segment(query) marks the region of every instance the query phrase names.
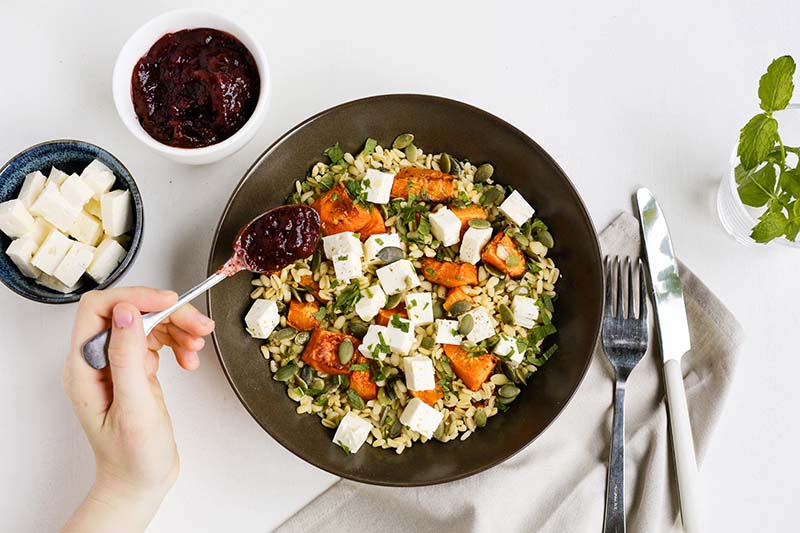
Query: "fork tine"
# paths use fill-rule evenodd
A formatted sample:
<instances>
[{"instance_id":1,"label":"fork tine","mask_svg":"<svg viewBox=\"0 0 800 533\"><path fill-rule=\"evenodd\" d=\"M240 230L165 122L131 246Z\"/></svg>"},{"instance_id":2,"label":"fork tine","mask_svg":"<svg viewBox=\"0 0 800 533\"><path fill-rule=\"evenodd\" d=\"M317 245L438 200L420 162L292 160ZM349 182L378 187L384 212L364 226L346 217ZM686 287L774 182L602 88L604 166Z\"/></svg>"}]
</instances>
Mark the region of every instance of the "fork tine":
<instances>
[{"instance_id":1,"label":"fork tine","mask_svg":"<svg viewBox=\"0 0 800 533\"><path fill-rule=\"evenodd\" d=\"M636 318L634 307L634 288L635 286L633 282L633 262L631 257L627 255L626 259L627 267L627 289L628 293L627 302L627 318Z\"/></svg>"},{"instance_id":2,"label":"fork tine","mask_svg":"<svg viewBox=\"0 0 800 533\"><path fill-rule=\"evenodd\" d=\"M612 298L612 260L610 256L605 257L604 265L606 282L605 293L605 314L609 317L613 315Z\"/></svg>"},{"instance_id":3,"label":"fork tine","mask_svg":"<svg viewBox=\"0 0 800 533\"><path fill-rule=\"evenodd\" d=\"M617 283L616 292L615 316L619 318L625 318L623 306L623 292L622 262L619 256L615 257Z\"/></svg>"},{"instance_id":4,"label":"fork tine","mask_svg":"<svg viewBox=\"0 0 800 533\"><path fill-rule=\"evenodd\" d=\"M638 269L640 290L639 313L639 319L643 320L647 320L647 305L646 301L647 295L647 291L645 279L643 262L642 262L641 257L638 262Z\"/></svg>"}]
</instances>

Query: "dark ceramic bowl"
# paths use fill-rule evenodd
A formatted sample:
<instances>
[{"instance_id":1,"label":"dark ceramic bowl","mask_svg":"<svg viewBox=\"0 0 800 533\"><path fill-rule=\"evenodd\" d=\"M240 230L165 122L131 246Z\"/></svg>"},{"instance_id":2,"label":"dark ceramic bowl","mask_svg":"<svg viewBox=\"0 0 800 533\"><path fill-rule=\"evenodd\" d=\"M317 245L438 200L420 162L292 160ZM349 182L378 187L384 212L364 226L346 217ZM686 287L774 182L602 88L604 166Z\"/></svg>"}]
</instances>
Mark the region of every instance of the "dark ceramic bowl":
<instances>
[{"instance_id":1,"label":"dark ceramic bowl","mask_svg":"<svg viewBox=\"0 0 800 533\"><path fill-rule=\"evenodd\" d=\"M560 347L557 354L538 371L508 412L492 417L486 426L464 441L418 443L400 455L366 445L355 455L346 454L331 442L334 431L322 427L319 417L295 414L296 404L287 397L284 385L271 379L270 370L259 349L260 341L248 337L242 320L250 305L250 275L240 274L213 289L208 296L209 309L218 326L213 338L220 361L233 389L252 416L278 442L304 460L331 473L365 483L400 486L430 485L469 476L501 463L528 445L556 419L578 388L589 365L601 322L603 286L601 257L595 230L579 195L561 169L539 145L513 126L482 110L452 100L420 95L388 95L368 98L340 105L310 118L283 136L262 154L236 188L219 224L209 264L210 274L231 255L231 245L238 228L266 210L281 204L293 188L294 181L305 176L325 148L338 141L345 150L355 153L369 135L388 147L399 132L414 132L416 143L430 153L445 152L477 162L492 161L497 181L515 186L529 201L554 234L556 246L550 251L563 276L556 286L559 294L554 319L559 329L555 341Z\"/></svg>"},{"instance_id":2,"label":"dark ceramic bowl","mask_svg":"<svg viewBox=\"0 0 800 533\"><path fill-rule=\"evenodd\" d=\"M49 289L24 276L5 253L0 253L0 280L8 287L20 295L34 301L52 304L72 303L78 301L82 294L90 290L106 288L116 282L130 266L138 253L143 233L144 213L140 192L130 172L116 157L98 146L80 140L55 140L44 142L30 147L11 158L0 170L0 202L16 198L27 174L39 170L47 175L52 165L68 174L75 172L80 173L92 160L97 159L113 171L116 178L115 189L125 189L130 191L133 203L134 226L126 257L102 284L87 281L77 290L71 293L63 294ZM12 241L0 231L0 248L4 251Z\"/></svg>"}]
</instances>

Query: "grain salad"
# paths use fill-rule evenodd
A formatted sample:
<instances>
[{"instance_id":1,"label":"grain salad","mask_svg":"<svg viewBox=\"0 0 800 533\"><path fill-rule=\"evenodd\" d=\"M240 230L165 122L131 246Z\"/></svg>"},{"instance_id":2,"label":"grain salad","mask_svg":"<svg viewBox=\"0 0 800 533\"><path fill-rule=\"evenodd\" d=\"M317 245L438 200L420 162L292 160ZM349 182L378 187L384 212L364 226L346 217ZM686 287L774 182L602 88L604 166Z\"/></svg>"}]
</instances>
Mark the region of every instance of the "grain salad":
<instances>
[{"instance_id":1,"label":"grain salad","mask_svg":"<svg viewBox=\"0 0 800 533\"><path fill-rule=\"evenodd\" d=\"M520 193L498 182L490 162L477 165L445 153L428 154L414 144L413 133L403 133L387 148L368 138L359 154L346 153L336 144L324 151L327 161L315 163L306 177L297 181L287 203L310 205L319 212L324 237L313 256L288 266L279 273L253 277L250 297L254 302L244 321L250 334L265 341L260 350L274 379L286 384L289 397L297 403L296 413L318 415L323 426L334 431L333 442L353 454L364 444L401 453L416 442L465 440L500 411L507 411L535 373L558 349L547 338L557 331L552 321L559 270L547 253L555 243L545 223L534 216L534 209Z\"/></svg>"}]
</instances>

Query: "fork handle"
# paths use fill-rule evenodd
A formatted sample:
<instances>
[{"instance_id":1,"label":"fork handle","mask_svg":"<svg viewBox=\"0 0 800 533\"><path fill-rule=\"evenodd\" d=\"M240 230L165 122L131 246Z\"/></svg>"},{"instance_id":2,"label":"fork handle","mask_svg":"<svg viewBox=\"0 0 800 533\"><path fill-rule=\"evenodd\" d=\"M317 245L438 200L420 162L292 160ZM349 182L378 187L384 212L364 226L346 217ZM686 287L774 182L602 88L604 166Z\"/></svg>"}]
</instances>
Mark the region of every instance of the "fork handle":
<instances>
[{"instance_id":1,"label":"fork handle","mask_svg":"<svg viewBox=\"0 0 800 533\"><path fill-rule=\"evenodd\" d=\"M672 359L667 361L664 366L665 382L674 457L678 482L678 488L683 526L686 533L699 533L703 531L699 482L694 445L682 373L679 360Z\"/></svg>"},{"instance_id":2,"label":"fork handle","mask_svg":"<svg viewBox=\"0 0 800 533\"><path fill-rule=\"evenodd\" d=\"M605 511L603 527L604 533L625 533L626 529L625 516L624 477L624 414L625 380L616 379L615 384L613 420L612 425L612 436L607 481Z\"/></svg>"}]
</instances>

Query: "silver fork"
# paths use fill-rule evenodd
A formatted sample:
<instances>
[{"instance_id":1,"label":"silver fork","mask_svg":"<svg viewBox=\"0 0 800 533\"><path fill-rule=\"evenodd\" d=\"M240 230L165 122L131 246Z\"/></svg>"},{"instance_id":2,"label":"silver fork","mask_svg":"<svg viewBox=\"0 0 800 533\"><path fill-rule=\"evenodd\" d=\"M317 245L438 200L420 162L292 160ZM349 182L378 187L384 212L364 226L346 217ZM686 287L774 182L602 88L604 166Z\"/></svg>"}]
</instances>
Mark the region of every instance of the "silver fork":
<instances>
[{"instance_id":1,"label":"silver fork","mask_svg":"<svg viewBox=\"0 0 800 533\"><path fill-rule=\"evenodd\" d=\"M606 285L605 292L605 305L602 332L602 346L615 373L614 408L611 447L607 480L605 512L603 529L605 533L624 533L626 529L625 520L624 487L624 401L626 382L632 371L645 354L648 344L647 310L646 299L647 295L642 262L638 259L638 316L634 311L634 266L630 256L625 262L627 275L623 275L623 263L619 256L611 257L606 255L605 262ZM616 292L612 288L612 281L616 277Z\"/></svg>"}]
</instances>

